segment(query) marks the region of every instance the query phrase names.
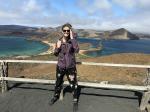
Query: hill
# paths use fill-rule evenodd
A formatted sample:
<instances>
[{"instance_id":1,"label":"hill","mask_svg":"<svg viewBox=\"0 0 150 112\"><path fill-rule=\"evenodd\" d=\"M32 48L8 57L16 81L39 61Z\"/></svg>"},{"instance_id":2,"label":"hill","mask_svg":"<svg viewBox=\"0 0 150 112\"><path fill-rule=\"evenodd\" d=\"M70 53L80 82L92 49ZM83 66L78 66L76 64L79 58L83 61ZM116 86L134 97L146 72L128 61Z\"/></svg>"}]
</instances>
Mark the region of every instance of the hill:
<instances>
[{"instance_id":1,"label":"hill","mask_svg":"<svg viewBox=\"0 0 150 112\"><path fill-rule=\"evenodd\" d=\"M29 37L34 36L41 37L45 35L47 35L47 33L45 31L39 32L40 29L35 27L24 26L16 25L0 25L0 35L5 36L9 35L8 36L14 35L12 36L24 36Z\"/></svg>"},{"instance_id":2,"label":"hill","mask_svg":"<svg viewBox=\"0 0 150 112\"><path fill-rule=\"evenodd\" d=\"M123 28L119 29L118 29L110 33L110 38L113 39L111 38L116 39L128 39L135 40L140 38L138 37L134 34L133 34L125 29Z\"/></svg>"},{"instance_id":3,"label":"hill","mask_svg":"<svg viewBox=\"0 0 150 112\"><path fill-rule=\"evenodd\" d=\"M55 27L56 28L50 27L39 27L41 28L35 27L22 26L16 25L0 25L0 35L8 35L21 36L32 37L34 39L45 39L50 41L51 42L56 42L57 39L62 35L61 30L61 26ZM76 33L77 31L78 36L81 37L91 38L108 39L138 39L140 38L136 35L123 28L119 29L111 31L104 31L89 29L73 29Z\"/></svg>"}]
</instances>

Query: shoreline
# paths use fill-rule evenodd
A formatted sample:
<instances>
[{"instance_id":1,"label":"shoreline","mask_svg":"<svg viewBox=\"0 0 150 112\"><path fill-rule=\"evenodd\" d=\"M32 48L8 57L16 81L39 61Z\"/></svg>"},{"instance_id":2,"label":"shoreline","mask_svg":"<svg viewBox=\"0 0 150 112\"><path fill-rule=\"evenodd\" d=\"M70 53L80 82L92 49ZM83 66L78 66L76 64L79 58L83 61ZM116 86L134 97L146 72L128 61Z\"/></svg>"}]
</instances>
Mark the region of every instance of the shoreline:
<instances>
[{"instance_id":1,"label":"shoreline","mask_svg":"<svg viewBox=\"0 0 150 112\"><path fill-rule=\"evenodd\" d=\"M53 48L54 50L55 43L48 43L50 42L46 40L42 40L41 42L48 45L49 47L50 48L46 51L36 55L38 56L39 55L43 55L52 54L53 52ZM100 47L96 48L94 48L87 50L79 50L79 53L80 55L89 56L85 54L88 52L92 52L97 51L103 49Z\"/></svg>"},{"instance_id":2,"label":"shoreline","mask_svg":"<svg viewBox=\"0 0 150 112\"><path fill-rule=\"evenodd\" d=\"M24 58L22 59L34 56L38 56L52 54L54 49L55 43L51 43L47 40L35 39L36 38L31 38L26 40L33 41L38 41L42 43L43 44L47 45L48 47L49 48L45 51L37 54L25 55L21 55L11 56L8 58L13 58L17 59L20 58ZM88 52L93 52L99 50L101 50L101 48L93 48L95 49L91 48L93 49L83 50L85 49L80 49L78 54L90 57L92 57L85 54Z\"/></svg>"},{"instance_id":3,"label":"shoreline","mask_svg":"<svg viewBox=\"0 0 150 112\"><path fill-rule=\"evenodd\" d=\"M48 45L49 48L48 48L49 49L45 51L35 55L18 55L18 56L12 56L12 58L18 59L18 58L28 58L33 56L42 56L42 55L48 55L48 54L52 54L53 53L53 49L54 49L55 43L51 43L48 40L40 40L40 42L45 44ZM97 50L100 50L99 48L91 49L90 50L79 50L79 53L77 53L84 56L88 56L88 55L86 55L86 52L98 51ZM35 39L31 39L35 41ZM38 40L39 41L39 40ZM89 57L90 57L90 56Z\"/></svg>"},{"instance_id":4,"label":"shoreline","mask_svg":"<svg viewBox=\"0 0 150 112\"><path fill-rule=\"evenodd\" d=\"M27 39L25 40L33 41L37 41L43 44L49 45L48 46L48 50L45 51L37 54L29 55L15 55L3 57L0 57L1 58L13 58L17 59L21 58L25 59L23 58L28 58L34 56L38 56L43 55L52 54L53 52L53 50L55 43L49 43L49 41L47 40L41 40L35 39L31 38L33 39Z\"/></svg>"},{"instance_id":5,"label":"shoreline","mask_svg":"<svg viewBox=\"0 0 150 112\"><path fill-rule=\"evenodd\" d=\"M81 50L80 49L79 54L84 55L86 55L86 53L91 52L93 52L98 51L103 49L100 47L97 48L92 48L88 50Z\"/></svg>"},{"instance_id":6,"label":"shoreline","mask_svg":"<svg viewBox=\"0 0 150 112\"><path fill-rule=\"evenodd\" d=\"M53 52L54 47L55 43L48 43L50 42L46 40L42 40L41 42L49 46L48 50L44 52L38 54L36 55L41 55L52 54Z\"/></svg>"},{"instance_id":7,"label":"shoreline","mask_svg":"<svg viewBox=\"0 0 150 112\"><path fill-rule=\"evenodd\" d=\"M43 55L52 54L53 53L52 49L53 51L53 46L56 44L52 43L49 43L49 41L45 40L40 40L40 42L45 44L48 45L49 49L48 47L48 50L45 51L35 55L25 55L21 56L23 55L17 56L11 56L17 59L18 58L26 58L34 56L39 56ZM31 39L34 41L35 41L35 39ZM39 41L39 40L38 39L38 41Z\"/></svg>"}]
</instances>

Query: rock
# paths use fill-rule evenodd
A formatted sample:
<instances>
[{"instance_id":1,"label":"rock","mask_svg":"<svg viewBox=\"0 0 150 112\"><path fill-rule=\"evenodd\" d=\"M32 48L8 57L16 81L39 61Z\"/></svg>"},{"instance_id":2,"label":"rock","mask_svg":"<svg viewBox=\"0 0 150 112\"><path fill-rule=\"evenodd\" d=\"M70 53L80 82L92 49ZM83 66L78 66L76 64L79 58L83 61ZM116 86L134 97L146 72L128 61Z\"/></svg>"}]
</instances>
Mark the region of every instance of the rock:
<instances>
[{"instance_id":1,"label":"rock","mask_svg":"<svg viewBox=\"0 0 150 112\"><path fill-rule=\"evenodd\" d=\"M126 39L129 40L127 39L136 40L140 38L134 34L133 34L125 29L123 28L119 29L118 29L114 31L113 31L110 33L108 38L111 39Z\"/></svg>"}]
</instances>

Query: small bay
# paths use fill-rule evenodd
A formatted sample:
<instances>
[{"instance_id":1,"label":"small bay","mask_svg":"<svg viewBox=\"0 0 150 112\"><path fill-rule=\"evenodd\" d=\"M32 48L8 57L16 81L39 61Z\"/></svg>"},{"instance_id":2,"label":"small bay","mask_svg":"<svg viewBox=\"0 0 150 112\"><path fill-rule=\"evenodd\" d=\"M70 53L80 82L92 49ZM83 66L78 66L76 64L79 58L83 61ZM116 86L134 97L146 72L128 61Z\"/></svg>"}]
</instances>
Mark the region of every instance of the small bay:
<instances>
[{"instance_id":1,"label":"small bay","mask_svg":"<svg viewBox=\"0 0 150 112\"><path fill-rule=\"evenodd\" d=\"M26 37L22 37L10 36L0 36L0 57L6 57L15 56L34 55L38 54L42 52L44 52L48 50L49 46L39 41L27 40Z\"/></svg>"}]
</instances>

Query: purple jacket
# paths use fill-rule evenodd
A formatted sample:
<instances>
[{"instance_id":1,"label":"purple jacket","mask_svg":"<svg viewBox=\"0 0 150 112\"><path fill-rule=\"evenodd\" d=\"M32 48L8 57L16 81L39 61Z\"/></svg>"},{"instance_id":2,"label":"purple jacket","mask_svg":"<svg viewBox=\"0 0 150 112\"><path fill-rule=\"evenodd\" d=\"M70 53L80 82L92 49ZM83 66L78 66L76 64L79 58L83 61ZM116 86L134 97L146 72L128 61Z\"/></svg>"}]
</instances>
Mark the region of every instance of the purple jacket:
<instances>
[{"instance_id":1,"label":"purple jacket","mask_svg":"<svg viewBox=\"0 0 150 112\"><path fill-rule=\"evenodd\" d=\"M66 43L62 43L60 48L55 48L54 53L55 56L58 56L58 61L57 65L61 68L72 68L76 66L75 52L76 53L80 52L79 51L79 47L78 43L76 39L76 37L72 38L74 39L69 39Z\"/></svg>"}]
</instances>

